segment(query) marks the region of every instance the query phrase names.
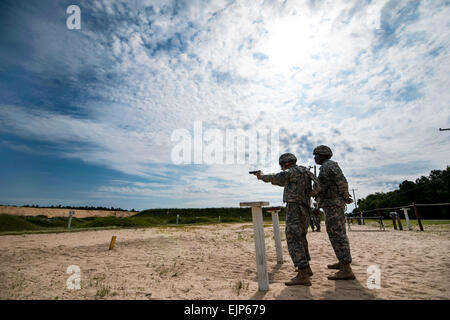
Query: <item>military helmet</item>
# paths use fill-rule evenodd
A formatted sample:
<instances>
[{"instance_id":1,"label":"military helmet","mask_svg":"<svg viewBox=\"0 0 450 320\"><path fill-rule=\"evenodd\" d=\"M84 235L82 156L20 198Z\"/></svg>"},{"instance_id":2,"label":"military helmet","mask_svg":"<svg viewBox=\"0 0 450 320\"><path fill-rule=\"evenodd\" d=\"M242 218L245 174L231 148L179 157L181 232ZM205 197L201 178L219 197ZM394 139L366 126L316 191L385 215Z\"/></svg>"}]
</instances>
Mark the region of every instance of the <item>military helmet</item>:
<instances>
[{"instance_id":1,"label":"military helmet","mask_svg":"<svg viewBox=\"0 0 450 320\"><path fill-rule=\"evenodd\" d=\"M316 155L322 155L331 157L333 154L331 150L328 146L323 145L319 145L313 150L313 154Z\"/></svg>"},{"instance_id":2,"label":"military helmet","mask_svg":"<svg viewBox=\"0 0 450 320\"><path fill-rule=\"evenodd\" d=\"M281 165L283 163L291 161L295 163L297 162L297 158L291 153L285 153L281 155L279 159L279 164Z\"/></svg>"}]
</instances>

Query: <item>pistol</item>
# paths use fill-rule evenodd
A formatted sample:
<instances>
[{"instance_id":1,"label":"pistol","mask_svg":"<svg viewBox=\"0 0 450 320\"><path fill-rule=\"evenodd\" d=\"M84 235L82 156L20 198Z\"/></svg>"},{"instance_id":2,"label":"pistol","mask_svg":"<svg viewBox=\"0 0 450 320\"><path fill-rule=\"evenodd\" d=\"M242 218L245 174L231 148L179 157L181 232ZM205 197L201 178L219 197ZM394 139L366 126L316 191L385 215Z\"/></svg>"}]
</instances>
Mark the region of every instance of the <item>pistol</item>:
<instances>
[{"instance_id":1,"label":"pistol","mask_svg":"<svg viewBox=\"0 0 450 320\"><path fill-rule=\"evenodd\" d=\"M251 174L255 175L260 172L261 172L261 170L258 170L254 171L249 171L249 174Z\"/></svg>"}]
</instances>

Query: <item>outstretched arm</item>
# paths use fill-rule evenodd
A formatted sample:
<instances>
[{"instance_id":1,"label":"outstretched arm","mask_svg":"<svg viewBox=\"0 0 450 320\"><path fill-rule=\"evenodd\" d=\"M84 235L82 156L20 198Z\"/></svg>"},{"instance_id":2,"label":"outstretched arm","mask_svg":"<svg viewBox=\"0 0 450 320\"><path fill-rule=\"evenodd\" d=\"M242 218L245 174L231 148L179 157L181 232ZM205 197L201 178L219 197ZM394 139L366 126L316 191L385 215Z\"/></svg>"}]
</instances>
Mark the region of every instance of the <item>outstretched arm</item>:
<instances>
[{"instance_id":1,"label":"outstretched arm","mask_svg":"<svg viewBox=\"0 0 450 320\"><path fill-rule=\"evenodd\" d=\"M283 171L279 173L275 174L263 175L261 175L261 180L267 183L269 182L273 184L274 185L283 186L283 187L287 185L290 181L290 172L288 169L287 171Z\"/></svg>"}]
</instances>

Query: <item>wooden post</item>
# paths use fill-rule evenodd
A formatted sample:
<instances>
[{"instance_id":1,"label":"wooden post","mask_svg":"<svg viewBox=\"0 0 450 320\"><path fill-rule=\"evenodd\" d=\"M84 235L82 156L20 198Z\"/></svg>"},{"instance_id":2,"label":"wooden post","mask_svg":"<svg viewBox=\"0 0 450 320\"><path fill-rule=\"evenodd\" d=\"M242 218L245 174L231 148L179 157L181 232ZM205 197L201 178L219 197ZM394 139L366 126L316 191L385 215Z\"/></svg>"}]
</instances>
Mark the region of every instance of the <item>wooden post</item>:
<instances>
[{"instance_id":1,"label":"wooden post","mask_svg":"<svg viewBox=\"0 0 450 320\"><path fill-rule=\"evenodd\" d=\"M272 216L273 229L274 235L275 243L277 258L277 263L279 264L283 264L283 259L281 237L280 233L279 220L279 216L278 214L280 210L279 208L274 208L276 209L270 209L266 211L270 212Z\"/></svg>"},{"instance_id":2,"label":"wooden post","mask_svg":"<svg viewBox=\"0 0 450 320\"><path fill-rule=\"evenodd\" d=\"M72 217L75 213L74 211L70 211L69 213L68 226L69 231L71 226Z\"/></svg>"},{"instance_id":3,"label":"wooden post","mask_svg":"<svg viewBox=\"0 0 450 320\"><path fill-rule=\"evenodd\" d=\"M397 215L397 219L399 228L400 230L404 230L403 229L401 221L400 215Z\"/></svg>"},{"instance_id":4,"label":"wooden post","mask_svg":"<svg viewBox=\"0 0 450 320\"><path fill-rule=\"evenodd\" d=\"M409 208L404 208L400 209L402 210L405 216L405 219L407 224L408 230L412 230L409 218L408 212Z\"/></svg>"},{"instance_id":5,"label":"wooden post","mask_svg":"<svg viewBox=\"0 0 450 320\"><path fill-rule=\"evenodd\" d=\"M383 217L382 215L382 211L378 210L377 209L378 216L382 217L380 219L379 225L380 223L380 230L384 229L383 220L382 222Z\"/></svg>"},{"instance_id":6,"label":"wooden post","mask_svg":"<svg viewBox=\"0 0 450 320\"><path fill-rule=\"evenodd\" d=\"M179 214L177 214L176 221L177 226L179 222Z\"/></svg>"},{"instance_id":7,"label":"wooden post","mask_svg":"<svg viewBox=\"0 0 450 320\"><path fill-rule=\"evenodd\" d=\"M395 216L395 212L390 212L390 216L393 222L394 229L397 230L397 226Z\"/></svg>"},{"instance_id":8,"label":"wooden post","mask_svg":"<svg viewBox=\"0 0 450 320\"><path fill-rule=\"evenodd\" d=\"M380 230L386 231L385 230L385 228L383 223L383 219L381 217L380 219Z\"/></svg>"},{"instance_id":9,"label":"wooden post","mask_svg":"<svg viewBox=\"0 0 450 320\"><path fill-rule=\"evenodd\" d=\"M382 215L380 210L377 210L377 213L380 218L381 216L380 221L380 229L381 231L383 227L384 229L383 220L383 215Z\"/></svg>"},{"instance_id":10,"label":"wooden post","mask_svg":"<svg viewBox=\"0 0 450 320\"><path fill-rule=\"evenodd\" d=\"M109 250L112 250L114 247L116 239L116 236L112 236L111 242L110 243Z\"/></svg>"},{"instance_id":11,"label":"wooden post","mask_svg":"<svg viewBox=\"0 0 450 320\"><path fill-rule=\"evenodd\" d=\"M267 265L265 244L264 235L264 225L262 211L262 206L270 204L267 202L241 202L240 206L252 206L252 217L254 229L254 237L257 269L258 287L259 291L269 291L269 282Z\"/></svg>"},{"instance_id":12,"label":"wooden post","mask_svg":"<svg viewBox=\"0 0 450 320\"><path fill-rule=\"evenodd\" d=\"M425 231L424 230L420 217L419 212L417 207L414 202L413 204L414 210L419 226L421 231Z\"/></svg>"}]
</instances>

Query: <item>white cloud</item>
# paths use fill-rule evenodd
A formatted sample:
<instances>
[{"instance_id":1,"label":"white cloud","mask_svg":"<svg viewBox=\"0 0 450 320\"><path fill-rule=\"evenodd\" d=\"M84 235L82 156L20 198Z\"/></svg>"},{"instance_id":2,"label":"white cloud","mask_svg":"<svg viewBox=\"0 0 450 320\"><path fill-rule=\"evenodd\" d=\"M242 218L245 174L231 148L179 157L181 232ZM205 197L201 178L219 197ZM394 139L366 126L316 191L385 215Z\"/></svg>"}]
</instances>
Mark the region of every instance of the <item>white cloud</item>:
<instances>
[{"instance_id":1,"label":"white cloud","mask_svg":"<svg viewBox=\"0 0 450 320\"><path fill-rule=\"evenodd\" d=\"M92 10L99 15L105 12L118 21L113 30L95 32L89 29L77 42L85 58L65 57L60 61L74 61L70 74L76 77L86 65L97 68L98 83L80 85L92 99L82 106L89 111L89 119L79 119L49 111L34 114L22 108L3 105L0 110L3 130L28 138L50 141L64 146L63 156L104 165L123 172L149 178L159 172L162 165L170 160L172 130L183 128L192 130L194 121L202 121L208 126L222 130L229 128L285 128L293 138L311 133L308 141L313 144L330 144L352 187L358 188L360 196L387 188L385 183L426 174L431 169L444 168L450 155L448 137L436 128L447 126L450 119L448 86L450 73L448 20L449 6L438 6L432 1L421 1L413 20L402 21L400 8L387 1L374 1L370 6L344 1L321 1L314 5L301 1L277 2L255 1L251 3L219 1L189 1L174 16L170 1L155 3L150 0L154 11L144 11L145 3L137 1L135 11L106 2L97 2ZM220 206L233 204L238 197L281 199L281 191L254 181L246 173L246 166L205 166L177 174L183 186L169 186L171 191L163 191L182 199L193 199L185 203ZM400 174L375 175L362 179L356 175L374 167L409 162L412 160L429 165L408 176ZM131 196L157 196L162 193L156 188L132 182L123 186L106 186L98 191ZM300 153L303 161L312 165L311 151L299 146L283 145L280 151L289 150ZM384 42L382 26L387 24L396 28L393 34L396 40L391 46ZM53 47L38 50L33 66L58 51ZM211 186L211 177L231 180L230 185ZM402 94L418 94L412 101L402 99ZM430 55L430 50L441 48L438 55ZM336 128L341 134L329 134ZM354 151L344 154L350 145ZM255 53L267 58L258 60ZM109 66L103 61L114 61ZM278 170L276 164L269 170ZM109 81L108 74L115 76Z\"/></svg>"}]
</instances>

